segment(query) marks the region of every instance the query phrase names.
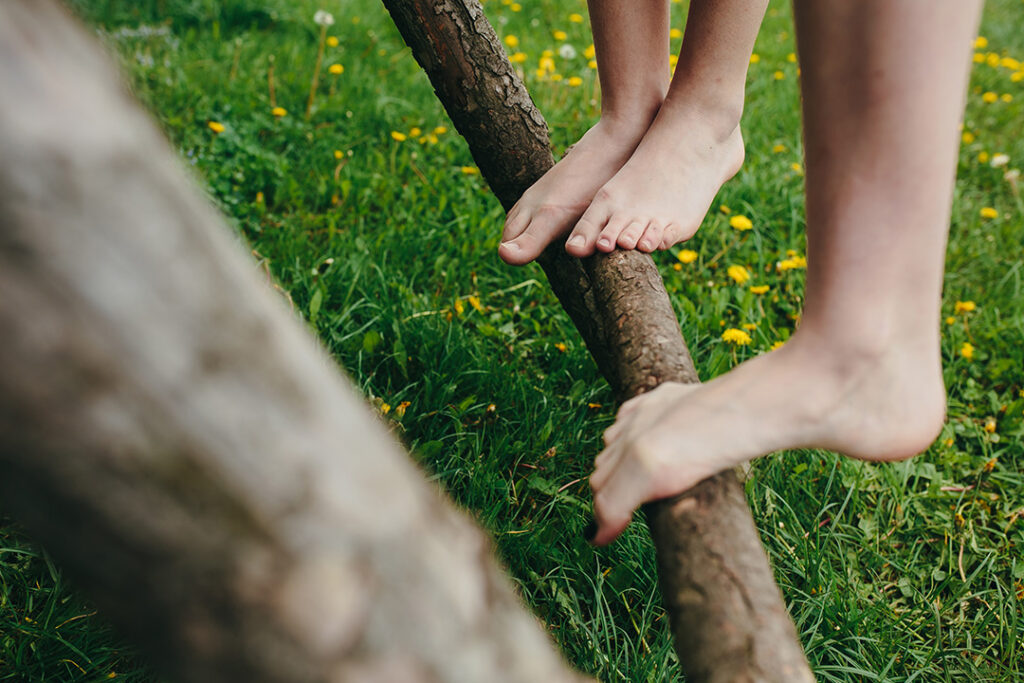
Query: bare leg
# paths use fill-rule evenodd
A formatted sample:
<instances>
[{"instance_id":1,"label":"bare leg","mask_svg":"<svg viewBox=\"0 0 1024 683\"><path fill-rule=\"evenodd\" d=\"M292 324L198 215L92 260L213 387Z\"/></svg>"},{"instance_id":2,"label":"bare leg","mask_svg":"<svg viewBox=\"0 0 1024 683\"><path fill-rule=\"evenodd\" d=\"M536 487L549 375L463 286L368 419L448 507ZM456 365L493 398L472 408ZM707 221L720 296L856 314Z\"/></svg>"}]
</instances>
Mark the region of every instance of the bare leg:
<instances>
[{"instance_id":1,"label":"bare leg","mask_svg":"<svg viewBox=\"0 0 1024 683\"><path fill-rule=\"evenodd\" d=\"M607 184L603 185L567 240L569 253L582 256L597 250L609 252L617 247L647 251L668 247L694 235L721 185L739 170L745 153L739 126L743 108L745 80L752 50L768 0L692 0L677 69L666 99L653 123L629 161Z\"/></svg>"},{"instance_id":2,"label":"bare leg","mask_svg":"<svg viewBox=\"0 0 1024 683\"><path fill-rule=\"evenodd\" d=\"M598 189L623 166L650 125L665 96L669 80L669 8L667 0L590 0L589 4L602 96L602 112L600 121L584 135L566 156L528 190L508 214L499 251L500 258L511 264L518 265L534 260L553 239L567 233L587 208Z\"/></svg>"},{"instance_id":3,"label":"bare leg","mask_svg":"<svg viewBox=\"0 0 1024 683\"><path fill-rule=\"evenodd\" d=\"M943 265L959 139L958 128L970 66L970 46L980 11L980 0L933 3L914 0L795 0L801 62L806 146L808 241L807 297L802 326L789 343L701 386L666 385L623 406L617 421L605 434L608 447L599 455L591 481L598 528L595 543L608 543L619 534L640 502L672 495L721 470L773 450L792 447L823 447L868 460L908 458L929 446L941 426L946 405L940 365L938 324Z\"/></svg>"}]
</instances>

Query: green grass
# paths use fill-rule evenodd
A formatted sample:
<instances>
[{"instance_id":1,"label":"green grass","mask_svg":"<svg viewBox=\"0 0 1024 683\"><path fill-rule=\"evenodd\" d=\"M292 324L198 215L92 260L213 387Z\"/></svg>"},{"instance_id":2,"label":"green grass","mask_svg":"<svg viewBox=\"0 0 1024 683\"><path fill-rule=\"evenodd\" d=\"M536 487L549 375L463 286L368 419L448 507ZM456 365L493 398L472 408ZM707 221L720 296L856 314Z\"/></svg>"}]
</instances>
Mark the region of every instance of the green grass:
<instances>
[{"instance_id":1,"label":"green grass","mask_svg":"<svg viewBox=\"0 0 1024 683\"><path fill-rule=\"evenodd\" d=\"M325 64L344 64L340 77L324 73L311 120L303 117L316 51L315 1L73 0L72 5L120 56L135 91L154 113L184 160L344 369L387 417L431 477L488 530L529 604L546 622L569 662L606 680L681 681L657 592L652 547L642 523L635 524L610 548L595 551L579 538L590 507L585 478L614 411L613 398L536 266L509 269L495 257L503 213L479 176L463 172L474 163L382 8L370 0L350 0L337 13ZM1024 403L1024 268L1021 264L1024 205L1004 172L1024 159L1020 128L1024 81L1010 79L1013 69L981 63L974 72L964 128L975 137L961 152L945 285L943 341L950 414L939 440L920 458L893 465L867 465L817 451L780 453L756 462L746 492L786 598L819 681L1024 681L1024 529L1021 462ZM656 255L702 378L708 379L790 335L802 300L804 270L777 271L788 250L803 255L803 196L796 68L789 8L776 1L765 21L750 74L745 122L748 162L715 203L752 218L754 230L738 234L717 207L687 247L698 254L685 266L672 253ZM155 680L13 521L0 525L0 681ZM517 35L527 82L550 127L559 153L596 118L595 75L584 55L590 29L568 17L586 10L581 0L526 2L522 8L492 0L485 7L502 35ZM982 32L994 53L1024 58L1024 31L1017 1L989 1ZM543 49L559 50L554 30L566 31L576 57L554 56L560 81L535 75ZM758 296L728 280L729 265L744 265L772 291ZM753 324L751 346L734 348L720 339L722 329ZM266 74L272 62L276 103L289 114L274 118ZM1012 101L983 102L988 91L1012 95ZM975 311L954 313L956 301L975 301ZM990 166L997 152L1009 155L1008 167ZM673 4L674 26L682 26L683 5ZM997 208L997 218L981 218L982 207ZM961 352L965 341L976 349L970 361ZM210 120L226 126L219 136L208 128Z\"/></svg>"}]
</instances>

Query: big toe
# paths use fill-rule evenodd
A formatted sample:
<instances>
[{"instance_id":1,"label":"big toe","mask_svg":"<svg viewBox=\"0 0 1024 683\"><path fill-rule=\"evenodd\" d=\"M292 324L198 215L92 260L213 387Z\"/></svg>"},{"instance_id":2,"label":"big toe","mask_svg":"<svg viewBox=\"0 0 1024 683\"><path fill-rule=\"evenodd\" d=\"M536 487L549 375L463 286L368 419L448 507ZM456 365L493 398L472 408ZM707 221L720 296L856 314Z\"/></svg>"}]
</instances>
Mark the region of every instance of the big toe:
<instances>
[{"instance_id":1,"label":"big toe","mask_svg":"<svg viewBox=\"0 0 1024 683\"><path fill-rule=\"evenodd\" d=\"M521 233L513 239L502 242L499 246L499 257L510 265L523 265L537 258L564 227L563 222L535 216Z\"/></svg>"}]
</instances>

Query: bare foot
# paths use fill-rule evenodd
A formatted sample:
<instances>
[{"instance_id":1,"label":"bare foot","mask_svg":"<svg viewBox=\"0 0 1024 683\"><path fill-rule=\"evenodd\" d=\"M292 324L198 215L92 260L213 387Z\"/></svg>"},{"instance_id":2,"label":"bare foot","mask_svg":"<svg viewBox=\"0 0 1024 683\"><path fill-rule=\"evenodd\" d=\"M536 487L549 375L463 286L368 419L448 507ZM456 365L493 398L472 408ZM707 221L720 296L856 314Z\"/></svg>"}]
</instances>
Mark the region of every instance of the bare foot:
<instances>
[{"instance_id":1,"label":"bare foot","mask_svg":"<svg viewBox=\"0 0 1024 683\"><path fill-rule=\"evenodd\" d=\"M909 458L927 448L940 431L946 409L937 341L861 349L839 348L799 332L790 342L773 352L755 358L704 385L665 384L624 404L614 425L605 432L606 449L598 456L591 480L598 531L592 542L602 546L614 540L630 521L634 509L644 502L674 495L719 472L747 460L783 448L821 447L866 460L893 460Z\"/></svg>"},{"instance_id":2,"label":"bare foot","mask_svg":"<svg viewBox=\"0 0 1024 683\"><path fill-rule=\"evenodd\" d=\"M508 213L498 255L506 262L513 265L522 265L535 259L554 238L567 234L586 210L598 189L614 175L630 157L648 127L650 120L638 119L634 121L615 121L602 119L576 143L565 157L554 166L528 190Z\"/></svg>"},{"instance_id":3,"label":"bare foot","mask_svg":"<svg viewBox=\"0 0 1024 683\"><path fill-rule=\"evenodd\" d=\"M597 250L609 252L616 248L639 249L646 252L666 248L694 236L721 185L736 174L743 162L744 148L737 115L709 116L707 111L689 104L677 105L666 102L634 153L618 173L599 189L567 240L566 250L577 256L586 256Z\"/></svg>"}]
</instances>

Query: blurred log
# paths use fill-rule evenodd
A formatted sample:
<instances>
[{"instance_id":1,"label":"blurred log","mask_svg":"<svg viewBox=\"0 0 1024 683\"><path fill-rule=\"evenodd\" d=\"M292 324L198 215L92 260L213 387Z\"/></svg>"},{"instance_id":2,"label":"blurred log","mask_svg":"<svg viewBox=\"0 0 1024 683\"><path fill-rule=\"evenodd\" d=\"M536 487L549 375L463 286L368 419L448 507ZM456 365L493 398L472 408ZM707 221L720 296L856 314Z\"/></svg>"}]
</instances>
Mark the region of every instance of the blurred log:
<instances>
[{"instance_id":1,"label":"blurred log","mask_svg":"<svg viewBox=\"0 0 1024 683\"><path fill-rule=\"evenodd\" d=\"M98 45L52 0L0 1L0 392L0 501L19 516L111 620L176 680L271 682L575 681L535 619L524 609L495 560L487 537L432 489L301 324L270 289L202 195L190 185L167 143L128 95Z\"/></svg>"},{"instance_id":2,"label":"blurred log","mask_svg":"<svg viewBox=\"0 0 1024 683\"><path fill-rule=\"evenodd\" d=\"M814 680L761 545L737 473L729 471L707 480L683 495L646 505L647 518L656 547L663 598L670 616L678 655L689 682L759 682L798 683ZM553 164L546 123L527 93L477 0L382 0L416 59L425 71L454 124L467 141L481 172L506 210ZM664 381L697 382L697 376L661 279L650 257L635 250L579 260L569 257L557 243L539 259L553 289L575 323L601 371L621 400L648 390Z\"/></svg>"}]
</instances>

